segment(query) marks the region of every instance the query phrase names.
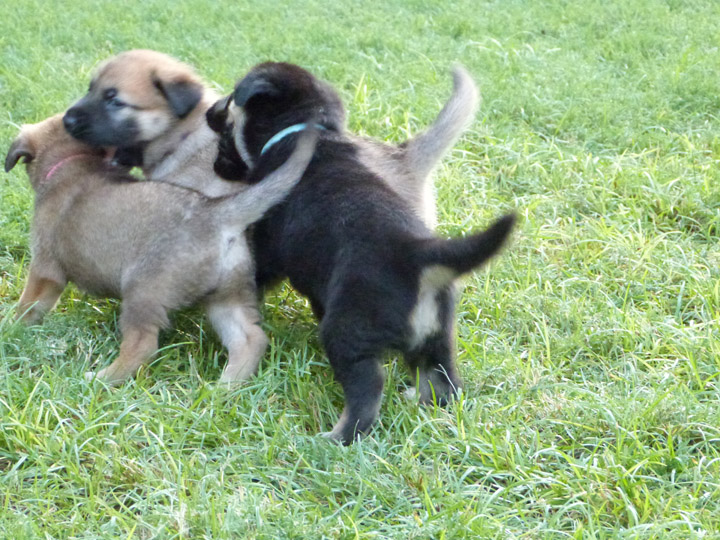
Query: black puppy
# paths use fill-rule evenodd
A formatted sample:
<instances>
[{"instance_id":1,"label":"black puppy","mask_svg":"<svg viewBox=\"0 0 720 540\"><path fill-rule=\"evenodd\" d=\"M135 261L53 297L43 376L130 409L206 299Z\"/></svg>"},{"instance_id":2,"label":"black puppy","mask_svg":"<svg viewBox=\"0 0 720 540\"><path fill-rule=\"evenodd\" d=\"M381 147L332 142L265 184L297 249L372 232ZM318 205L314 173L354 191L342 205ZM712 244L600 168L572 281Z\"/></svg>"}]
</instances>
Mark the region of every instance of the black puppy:
<instances>
[{"instance_id":1,"label":"black puppy","mask_svg":"<svg viewBox=\"0 0 720 540\"><path fill-rule=\"evenodd\" d=\"M255 227L254 242L258 283L262 286L285 277L308 298L320 322L320 337L345 396L345 408L329 436L346 444L368 431L379 411L384 383L381 356L386 349L400 350L416 376L421 401L445 403L462 385L454 361L454 279L480 265L499 250L512 228L514 216L506 215L484 232L452 240L436 238L401 197L394 193L378 175L360 162L355 144L343 131L344 109L334 89L301 68L287 63L266 63L256 66L237 85L233 94L215 104L207 113L209 126L223 135L218 158L226 169L231 161L241 170L250 167L249 181L254 183L283 163L291 152L299 132L313 124L321 128L316 152L301 181L282 204L271 209ZM227 152L233 142L238 153Z\"/></svg>"}]
</instances>

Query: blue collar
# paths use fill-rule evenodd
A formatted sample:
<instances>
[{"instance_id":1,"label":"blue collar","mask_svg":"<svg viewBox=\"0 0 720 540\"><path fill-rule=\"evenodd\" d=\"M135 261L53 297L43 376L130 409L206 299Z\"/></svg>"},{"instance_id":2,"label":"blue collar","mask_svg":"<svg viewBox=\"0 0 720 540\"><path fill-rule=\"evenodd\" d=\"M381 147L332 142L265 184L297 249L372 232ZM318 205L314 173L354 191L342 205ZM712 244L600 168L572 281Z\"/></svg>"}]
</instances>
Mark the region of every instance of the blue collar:
<instances>
[{"instance_id":1,"label":"blue collar","mask_svg":"<svg viewBox=\"0 0 720 540\"><path fill-rule=\"evenodd\" d=\"M305 129L308 127L308 123L299 123L288 127L275 134L271 139L269 139L262 149L260 153L261 156L271 147L289 135ZM314 127L321 130L325 130L326 128L319 124L314 124Z\"/></svg>"}]
</instances>

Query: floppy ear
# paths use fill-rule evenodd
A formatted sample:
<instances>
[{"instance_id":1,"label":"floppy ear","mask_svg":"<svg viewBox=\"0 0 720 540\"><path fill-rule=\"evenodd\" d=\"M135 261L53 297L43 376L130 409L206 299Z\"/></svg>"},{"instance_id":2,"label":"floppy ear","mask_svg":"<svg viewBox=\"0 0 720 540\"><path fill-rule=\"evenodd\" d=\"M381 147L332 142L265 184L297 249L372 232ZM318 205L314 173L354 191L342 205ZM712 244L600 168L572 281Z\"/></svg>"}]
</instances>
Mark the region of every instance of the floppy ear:
<instances>
[{"instance_id":1,"label":"floppy ear","mask_svg":"<svg viewBox=\"0 0 720 540\"><path fill-rule=\"evenodd\" d=\"M159 76L153 74L153 84L168 102L171 109L176 116L180 118L184 118L196 107L203 95L203 87L200 83L190 80L163 81Z\"/></svg>"},{"instance_id":2,"label":"floppy ear","mask_svg":"<svg viewBox=\"0 0 720 540\"><path fill-rule=\"evenodd\" d=\"M263 95L271 97L277 97L281 95L281 90L274 83L270 81L262 74L251 74L246 77L239 83L234 92L233 97L236 106L243 107L252 97Z\"/></svg>"},{"instance_id":3,"label":"floppy ear","mask_svg":"<svg viewBox=\"0 0 720 540\"><path fill-rule=\"evenodd\" d=\"M25 163L29 163L35 156L35 151L31 144L29 138L21 133L13 142L11 145L5 160L4 167L5 172L8 172L15 167L17 163L21 158L25 158Z\"/></svg>"}]
</instances>

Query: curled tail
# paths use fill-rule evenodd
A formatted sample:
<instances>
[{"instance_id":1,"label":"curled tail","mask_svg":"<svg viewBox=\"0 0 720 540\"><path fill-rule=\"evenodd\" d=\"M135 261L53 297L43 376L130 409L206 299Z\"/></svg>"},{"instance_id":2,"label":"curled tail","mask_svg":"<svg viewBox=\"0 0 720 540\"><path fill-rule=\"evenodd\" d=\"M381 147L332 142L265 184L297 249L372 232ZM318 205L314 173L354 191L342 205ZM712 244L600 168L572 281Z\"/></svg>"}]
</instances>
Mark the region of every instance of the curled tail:
<instances>
[{"instance_id":1,"label":"curled tail","mask_svg":"<svg viewBox=\"0 0 720 540\"><path fill-rule=\"evenodd\" d=\"M406 152L405 161L418 179L425 179L447 151L456 141L475 115L478 102L478 90L471 76L463 67L456 65L453 69L453 94L441 111L433 124L424 132L409 140L403 145Z\"/></svg>"},{"instance_id":2,"label":"curled tail","mask_svg":"<svg viewBox=\"0 0 720 540\"><path fill-rule=\"evenodd\" d=\"M498 220L485 231L464 237L448 239L436 238L421 241L415 251L416 259L421 267L434 267L439 271L434 273L439 286L449 282L461 275L469 272L481 265L500 250L512 229L515 219L514 214L507 214Z\"/></svg>"},{"instance_id":3,"label":"curled tail","mask_svg":"<svg viewBox=\"0 0 720 540\"><path fill-rule=\"evenodd\" d=\"M224 219L229 223L235 222L238 227L244 228L257 221L272 207L282 202L292 189L302 177L313 156L318 137L318 129L306 129L299 137L293 152L282 165L259 182L238 193L223 198L219 202L218 211L225 214Z\"/></svg>"}]
</instances>

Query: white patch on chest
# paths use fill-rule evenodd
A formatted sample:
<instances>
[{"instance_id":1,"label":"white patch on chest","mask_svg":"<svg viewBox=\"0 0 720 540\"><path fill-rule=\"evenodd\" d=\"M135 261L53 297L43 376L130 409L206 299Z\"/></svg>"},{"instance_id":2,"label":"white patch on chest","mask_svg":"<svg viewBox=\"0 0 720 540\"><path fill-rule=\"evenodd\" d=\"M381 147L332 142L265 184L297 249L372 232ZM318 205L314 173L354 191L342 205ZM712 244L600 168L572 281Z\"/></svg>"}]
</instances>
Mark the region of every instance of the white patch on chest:
<instances>
[{"instance_id":1,"label":"white patch on chest","mask_svg":"<svg viewBox=\"0 0 720 540\"><path fill-rule=\"evenodd\" d=\"M425 269L421 274L417 301L410 315L411 336L409 344L411 349L420 345L430 336L441 330L440 309L437 297L440 289L451 282L456 277L456 273L449 268L437 265Z\"/></svg>"}]
</instances>

